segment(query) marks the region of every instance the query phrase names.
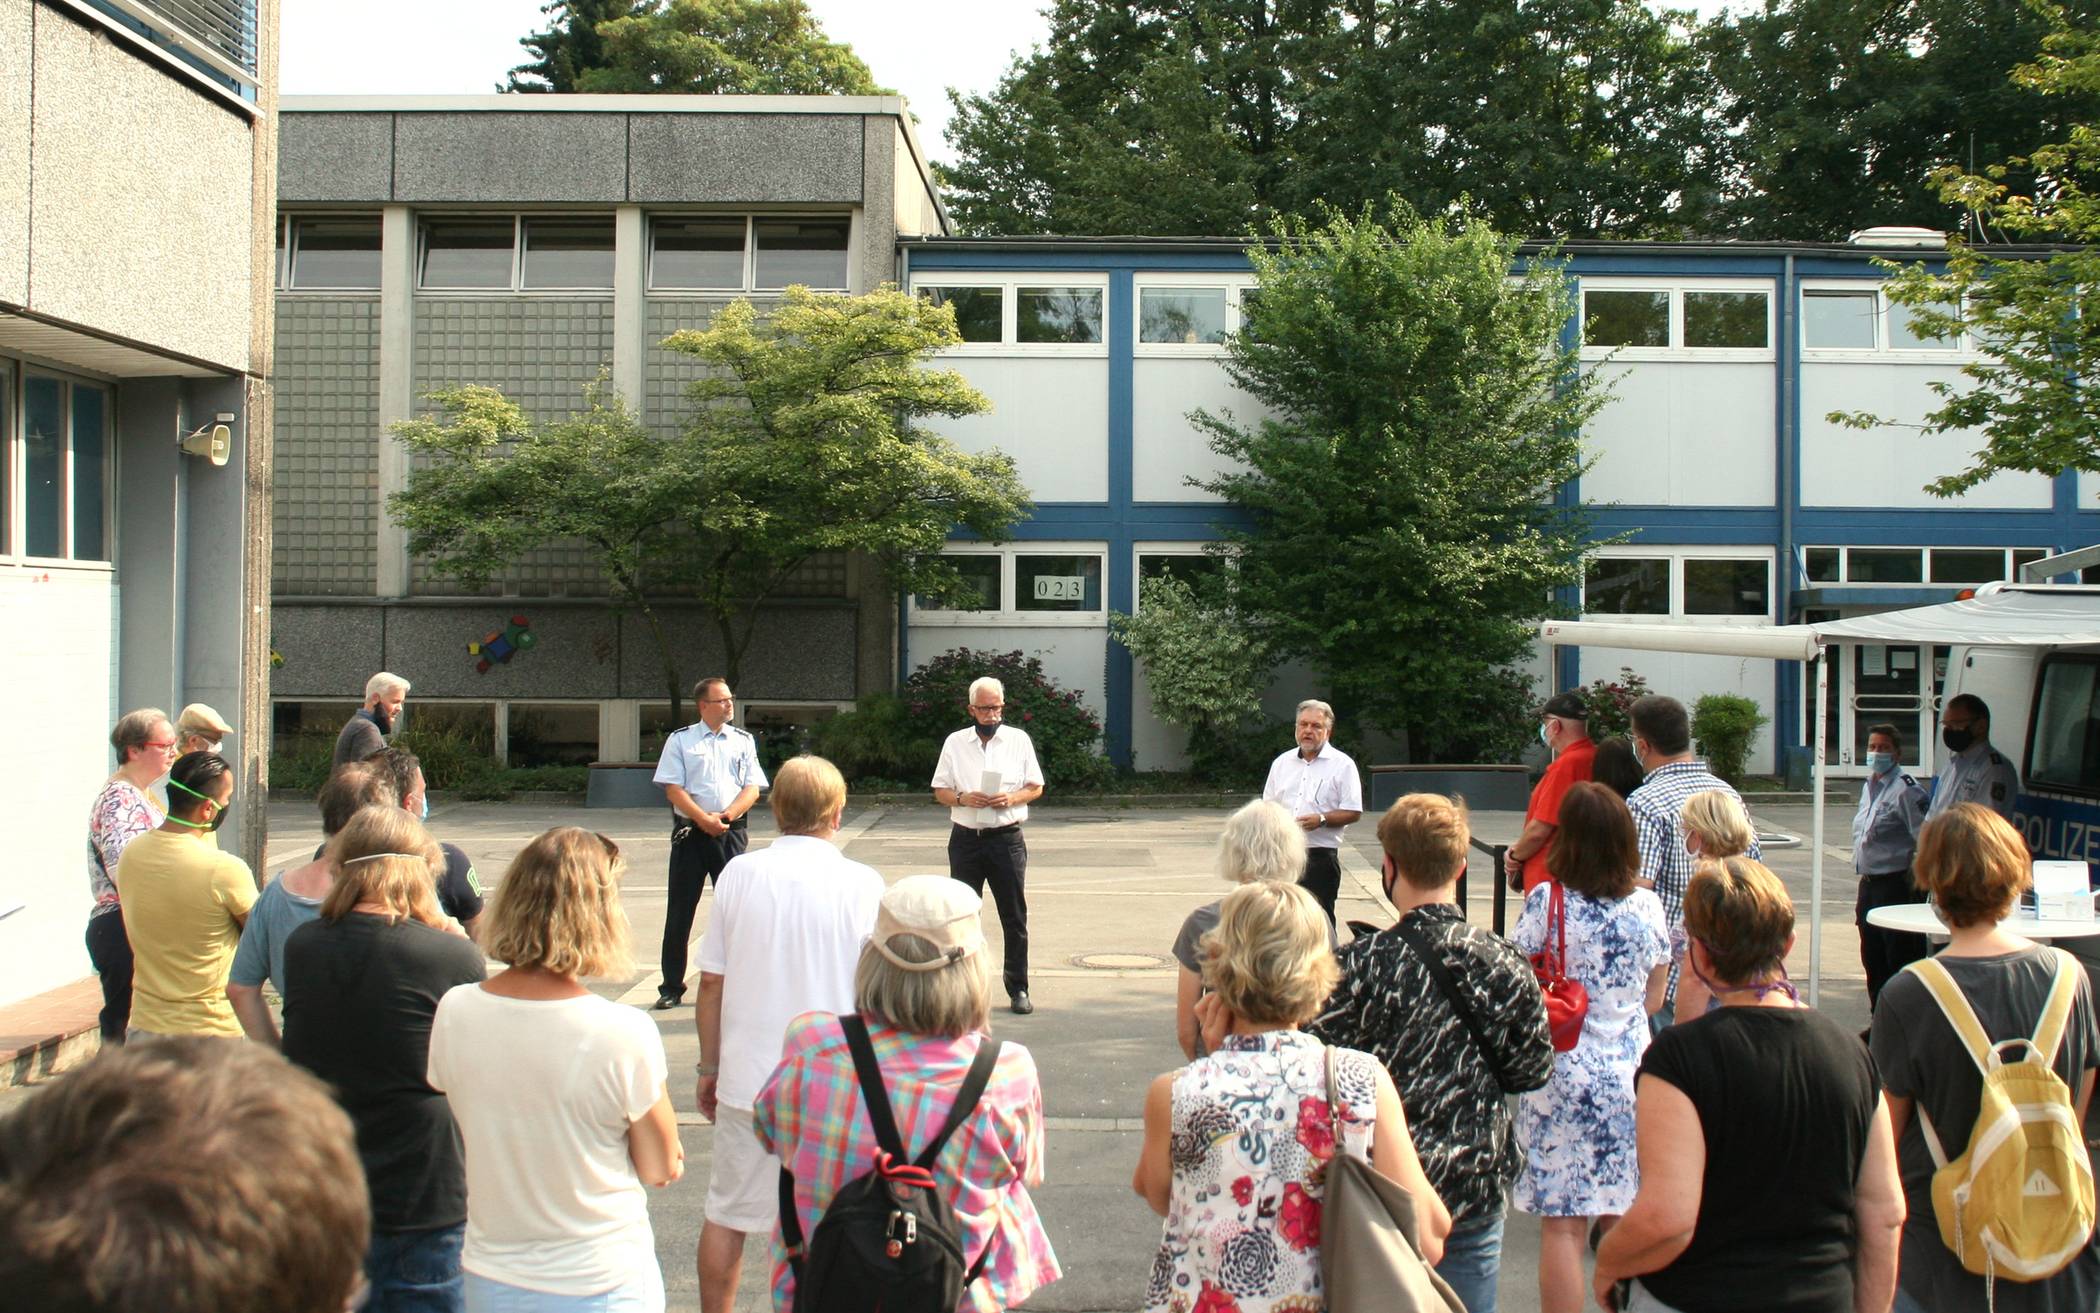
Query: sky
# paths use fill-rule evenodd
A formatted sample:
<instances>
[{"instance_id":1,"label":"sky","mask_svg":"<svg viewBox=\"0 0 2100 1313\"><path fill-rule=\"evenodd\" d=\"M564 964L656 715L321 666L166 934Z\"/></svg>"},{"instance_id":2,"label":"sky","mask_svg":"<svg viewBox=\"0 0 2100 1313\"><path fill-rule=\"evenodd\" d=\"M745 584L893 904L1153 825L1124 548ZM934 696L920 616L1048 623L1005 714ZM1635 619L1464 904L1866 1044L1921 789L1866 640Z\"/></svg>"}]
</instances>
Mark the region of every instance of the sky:
<instances>
[{"instance_id":1,"label":"sky","mask_svg":"<svg viewBox=\"0 0 2100 1313\"><path fill-rule=\"evenodd\" d=\"M281 0L279 91L286 95L382 95L487 94L497 89L507 71L526 59L518 38L545 27L538 0ZM935 160L950 158L944 138L948 86L979 92L991 90L1015 55L1043 39L1047 26L1039 11L1049 0L808 0L829 36L852 45L880 83L902 93L917 116L920 144Z\"/></svg>"}]
</instances>

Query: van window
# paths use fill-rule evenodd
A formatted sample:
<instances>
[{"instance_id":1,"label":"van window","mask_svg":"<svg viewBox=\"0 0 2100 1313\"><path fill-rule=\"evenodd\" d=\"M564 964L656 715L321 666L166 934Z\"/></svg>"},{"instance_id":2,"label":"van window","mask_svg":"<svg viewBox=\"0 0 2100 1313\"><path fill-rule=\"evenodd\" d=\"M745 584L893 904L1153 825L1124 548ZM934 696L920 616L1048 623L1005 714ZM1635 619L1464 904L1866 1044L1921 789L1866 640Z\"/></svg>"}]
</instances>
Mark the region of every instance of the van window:
<instances>
[{"instance_id":1,"label":"van window","mask_svg":"<svg viewBox=\"0 0 2100 1313\"><path fill-rule=\"evenodd\" d=\"M2051 656L2042 667L2023 778L2027 789L2100 794L2100 707L2096 707L2095 692L2100 686L2100 658L2085 656Z\"/></svg>"}]
</instances>

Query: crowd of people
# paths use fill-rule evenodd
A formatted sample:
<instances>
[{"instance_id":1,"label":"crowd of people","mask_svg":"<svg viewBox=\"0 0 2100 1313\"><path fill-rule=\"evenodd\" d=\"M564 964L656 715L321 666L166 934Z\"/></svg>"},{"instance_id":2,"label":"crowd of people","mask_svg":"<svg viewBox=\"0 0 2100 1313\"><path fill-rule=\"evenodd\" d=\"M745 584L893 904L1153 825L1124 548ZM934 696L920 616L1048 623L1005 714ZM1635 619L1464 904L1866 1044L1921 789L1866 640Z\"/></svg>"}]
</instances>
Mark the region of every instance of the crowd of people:
<instances>
[{"instance_id":1,"label":"crowd of people","mask_svg":"<svg viewBox=\"0 0 2100 1313\"><path fill-rule=\"evenodd\" d=\"M1326 1306L1322 1219L1335 1162L1350 1157L1399 1188L1412 1246L1448 1307L1493 1313L1509 1208L1539 1218L1539 1306L1685 1313L2090 1310L2100 1305L2086 1121L2100 1049L2091 985L2075 960L2002 927L2030 873L1981 704L1948 703L1949 774L1931 794L1897 769L1895 729L1877 726L1853 837L1873 1026L1858 1037L1803 1003L1787 976L1795 913L1737 795L1694 755L1684 706L1664 696L1634 702L1623 751L1591 742L1582 699L1562 693L1540 709L1540 737L1553 756L1502 872L1525 897L1507 938L1468 923L1457 892L1473 845L1462 800L1409 794L1378 817L1379 882L1393 922L1333 924L1344 832L1363 812L1355 764L1332 745L1333 709L1309 700L1263 792L1221 826L1216 867L1230 891L1190 911L1175 939L1174 1035L1187 1062L1150 1083L1132 1189L1164 1220L1144 1299L1150 1313L1310 1313ZM387 675L343 734L348 754L318 794L324 845L262 888L214 836L234 800L217 717L134 711L111 732L118 766L90 815L91 951L104 977L107 1055L35 1096L0 1127L0 1287L46 1309L656 1311L666 1304L646 1192L681 1179L685 1160L659 1024L585 983L633 976L620 847L607 835L561 826L526 843L486 904L466 856L430 837L419 764L387 741L408 685ZM1026 735L1002 723L1003 689L980 679L932 782L951 819L949 874L885 878L842 853L846 781L821 757L790 759L769 781L732 726L728 683L705 679L657 774L674 815L673 902L714 880L716 897L696 951L694 1102L714 1131L697 1266L703 1313L730 1313L748 1236L771 1240L775 1308L1014 1308L1062 1275L1032 1193L1045 1171L1043 1089L1028 1049L990 1035L994 985L980 891L991 884L1006 938L1002 985L1013 1013L1028 1014L1024 819L1045 786ZM1964 1248L1944 1182L1980 1151L1963 1136L1993 1109L1994 1043L2018 1040L2039 1082L2059 1081L2068 1158L2017 1183L2059 1227L2042 1261L2009 1240ZM1952 932L1941 952L1867 933L1866 909L1928 896ZM848 1252L868 1235L931 1257L936 1305ZM659 1008L683 1001L687 944L666 941ZM779 837L748 851L743 819L763 797ZM931 1212L866 1209L937 1193Z\"/></svg>"}]
</instances>

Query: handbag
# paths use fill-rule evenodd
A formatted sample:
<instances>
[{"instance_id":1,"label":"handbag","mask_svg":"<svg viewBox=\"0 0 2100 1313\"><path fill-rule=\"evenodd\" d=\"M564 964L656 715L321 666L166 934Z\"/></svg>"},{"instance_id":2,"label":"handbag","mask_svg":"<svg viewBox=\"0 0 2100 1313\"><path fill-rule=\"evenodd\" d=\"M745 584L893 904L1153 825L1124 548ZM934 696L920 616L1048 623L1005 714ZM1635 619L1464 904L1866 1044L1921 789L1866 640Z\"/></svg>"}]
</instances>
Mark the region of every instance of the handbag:
<instances>
[{"instance_id":1,"label":"handbag","mask_svg":"<svg viewBox=\"0 0 2100 1313\"><path fill-rule=\"evenodd\" d=\"M1548 926L1549 949L1529 956L1541 987L1553 1046L1556 1052L1566 1052L1575 1048L1580 1039L1589 1004L1585 987L1566 975L1564 887L1557 880L1550 883Z\"/></svg>"},{"instance_id":2,"label":"handbag","mask_svg":"<svg viewBox=\"0 0 2100 1313\"><path fill-rule=\"evenodd\" d=\"M1320 1226L1320 1260L1326 1313L1466 1313L1458 1295L1420 1255L1415 1201L1408 1191L1363 1161L1343 1152L1333 1046L1325 1049L1327 1095L1334 1152L1327 1165Z\"/></svg>"}]
</instances>

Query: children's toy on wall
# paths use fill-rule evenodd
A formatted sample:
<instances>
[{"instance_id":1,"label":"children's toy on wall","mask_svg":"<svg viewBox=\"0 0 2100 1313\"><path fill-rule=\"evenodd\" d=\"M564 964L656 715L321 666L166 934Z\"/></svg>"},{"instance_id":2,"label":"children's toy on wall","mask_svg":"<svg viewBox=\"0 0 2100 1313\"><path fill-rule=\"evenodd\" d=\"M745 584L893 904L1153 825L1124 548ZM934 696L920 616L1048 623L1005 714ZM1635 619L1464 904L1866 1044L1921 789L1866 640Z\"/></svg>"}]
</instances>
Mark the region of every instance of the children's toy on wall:
<instances>
[{"instance_id":1,"label":"children's toy on wall","mask_svg":"<svg viewBox=\"0 0 2100 1313\"><path fill-rule=\"evenodd\" d=\"M529 650L536 644L536 636L531 632L529 617L514 614L505 628L488 634L479 641L467 644L468 652L479 657L475 667L479 673L486 674L498 663L508 663L516 653Z\"/></svg>"}]
</instances>

